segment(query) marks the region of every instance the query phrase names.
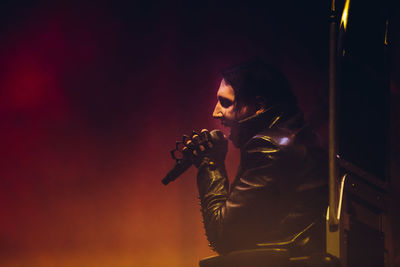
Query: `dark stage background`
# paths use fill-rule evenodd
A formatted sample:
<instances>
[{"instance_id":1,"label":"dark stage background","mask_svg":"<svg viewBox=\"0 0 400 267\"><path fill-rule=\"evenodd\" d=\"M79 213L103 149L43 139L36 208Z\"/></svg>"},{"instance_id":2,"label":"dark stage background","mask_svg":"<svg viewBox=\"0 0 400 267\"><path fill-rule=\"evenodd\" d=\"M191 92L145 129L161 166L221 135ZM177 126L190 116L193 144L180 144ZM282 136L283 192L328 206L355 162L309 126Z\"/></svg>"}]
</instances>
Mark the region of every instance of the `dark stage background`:
<instances>
[{"instance_id":1,"label":"dark stage background","mask_svg":"<svg viewBox=\"0 0 400 267\"><path fill-rule=\"evenodd\" d=\"M193 168L166 188L159 181L173 165L168 152L182 134L205 128L212 129L221 127L211 116L220 79L219 70L249 57L261 56L280 66L287 74L306 115L325 144L327 132L326 119L328 79L328 34L329 0L298 1L150 1L110 2L100 1L93 3L73 1L3 1L0 10L0 212L0 266L196 266L199 259L211 255L202 227ZM398 137L399 60L397 24L395 20L392 31L392 64L393 140ZM399 161L398 142L392 141L393 183L398 189ZM238 163L237 151L231 147L228 157L228 173L233 177ZM399 239L399 231L394 229L395 240Z\"/></svg>"}]
</instances>

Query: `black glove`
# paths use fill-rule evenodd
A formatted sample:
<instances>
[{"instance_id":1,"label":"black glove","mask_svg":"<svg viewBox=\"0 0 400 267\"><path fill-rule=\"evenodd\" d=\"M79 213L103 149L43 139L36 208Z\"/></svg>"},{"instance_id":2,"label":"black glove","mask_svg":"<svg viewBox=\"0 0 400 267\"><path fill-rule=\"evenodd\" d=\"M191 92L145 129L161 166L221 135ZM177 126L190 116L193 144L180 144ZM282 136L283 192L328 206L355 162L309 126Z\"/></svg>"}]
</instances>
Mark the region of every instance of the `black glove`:
<instances>
[{"instance_id":1,"label":"black glove","mask_svg":"<svg viewBox=\"0 0 400 267\"><path fill-rule=\"evenodd\" d=\"M225 159L228 148L228 141L220 130L214 130L210 132L206 129L204 129L199 134L193 131L191 137L184 136L183 138L184 146L182 150L185 157L191 157L193 164L198 168L205 158L207 158L215 163L223 163Z\"/></svg>"}]
</instances>

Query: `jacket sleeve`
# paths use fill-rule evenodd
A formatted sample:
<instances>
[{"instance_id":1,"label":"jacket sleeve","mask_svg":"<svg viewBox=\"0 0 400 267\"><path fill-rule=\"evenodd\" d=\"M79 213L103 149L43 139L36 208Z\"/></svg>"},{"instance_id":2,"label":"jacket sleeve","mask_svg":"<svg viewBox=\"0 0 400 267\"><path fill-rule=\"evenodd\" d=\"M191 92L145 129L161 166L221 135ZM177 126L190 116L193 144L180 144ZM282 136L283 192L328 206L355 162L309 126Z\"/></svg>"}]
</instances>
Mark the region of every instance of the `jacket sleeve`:
<instances>
[{"instance_id":1,"label":"jacket sleeve","mask_svg":"<svg viewBox=\"0 0 400 267\"><path fill-rule=\"evenodd\" d=\"M238 174L229 191L229 186L224 163L214 163L210 158L205 158L199 169L197 179L205 230L211 247L219 253L222 254L241 247L246 248L256 239L262 228L268 230L269 223L276 219L273 210L279 210L280 203L277 202L279 190L275 180L276 175L281 169L281 164L284 154L281 146L266 136L254 136L241 151L241 163Z\"/></svg>"}]
</instances>

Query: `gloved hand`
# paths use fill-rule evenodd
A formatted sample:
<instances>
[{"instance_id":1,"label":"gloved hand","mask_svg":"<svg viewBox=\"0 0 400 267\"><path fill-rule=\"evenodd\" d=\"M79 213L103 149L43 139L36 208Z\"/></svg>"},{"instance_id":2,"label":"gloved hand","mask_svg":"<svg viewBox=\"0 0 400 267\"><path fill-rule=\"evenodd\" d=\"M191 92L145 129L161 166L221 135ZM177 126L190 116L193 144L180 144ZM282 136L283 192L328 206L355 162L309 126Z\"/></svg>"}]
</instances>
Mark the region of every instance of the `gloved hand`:
<instances>
[{"instance_id":1,"label":"gloved hand","mask_svg":"<svg viewBox=\"0 0 400 267\"><path fill-rule=\"evenodd\" d=\"M199 167L205 157L207 157L215 163L223 163L225 159L228 148L228 141L222 132L218 130L214 130L210 132L206 129L204 129L199 133L193 131L191 137L185 136L183 138L183 146L182 152L185 157L191 157L193 164L197 167Z\"/></svg>"}]
</instances>

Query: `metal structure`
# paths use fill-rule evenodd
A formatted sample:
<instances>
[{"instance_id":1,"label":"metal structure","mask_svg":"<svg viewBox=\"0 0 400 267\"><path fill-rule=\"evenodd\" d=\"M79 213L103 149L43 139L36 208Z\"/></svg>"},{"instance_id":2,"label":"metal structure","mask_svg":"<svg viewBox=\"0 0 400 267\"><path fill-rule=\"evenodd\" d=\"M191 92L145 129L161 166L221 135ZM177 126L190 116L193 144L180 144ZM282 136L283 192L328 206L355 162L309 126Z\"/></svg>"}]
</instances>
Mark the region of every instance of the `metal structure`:
<instances>
[{"instance_id":1,"label":"metal structure","mask_svg":"<svg viewBox=\"0 0 400 267\"><path fill-rule=\"evenodd\" d=\"M346 0L341 11L341 20L338 19L334 0L331 7L330 48L330 123L329 153L330 157L330 186L329 211L327 215L327 252L340 260L342 267L363 266L392 266L390 223L388 217L388 200L390 196L389 161L388 155L389 133L389 98L390 94L388 69L388 26L389 26L387 1L371 0Z\"/></svg>"}]
</instances>

